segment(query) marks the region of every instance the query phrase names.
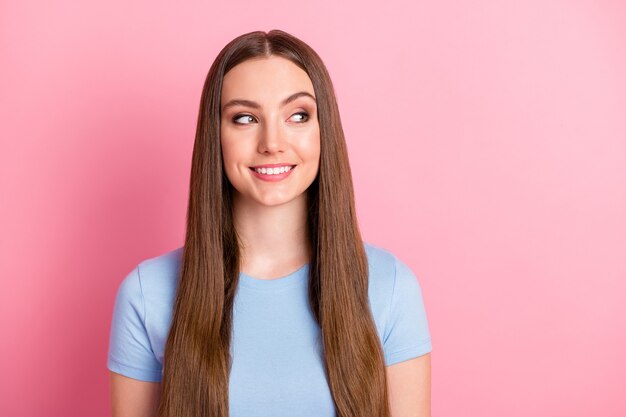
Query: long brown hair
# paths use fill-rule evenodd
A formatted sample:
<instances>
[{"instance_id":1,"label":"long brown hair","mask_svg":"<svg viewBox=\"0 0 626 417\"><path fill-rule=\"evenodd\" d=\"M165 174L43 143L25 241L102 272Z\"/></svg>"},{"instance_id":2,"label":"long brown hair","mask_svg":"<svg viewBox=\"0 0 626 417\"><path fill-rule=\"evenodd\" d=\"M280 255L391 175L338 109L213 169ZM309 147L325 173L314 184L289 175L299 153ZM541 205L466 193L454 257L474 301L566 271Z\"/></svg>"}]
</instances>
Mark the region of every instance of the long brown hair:
<instances>
[{"instance_id":1,"label":"long brown hair","mask_svg":"<svg viewBox=\"0 0 626 417\"><path fill-rule=\"evenodd\" d=\"M320 57L304 42L282 31L274 30L267 33L259 31L239 36L224 47L211 66L203 88L192 159L186 236L172 322L166 344L159 417L228 417L228 392L231 361L230 352L233 304L239 278L240 247L232 216L232 188L223 171L220 141L220 99L224 75L233 67L250 58L274 55L289 59L308 74L314 87L320 131L320 161L318 175L308 190L308 227L312 253L309 271L309 302L321 331L326 375L339 417L389 417L389 409L383 352L368 302L368 264L356 217L353 188L345 140L333 87L328 73Z\"/></svg>"}]
</instances>

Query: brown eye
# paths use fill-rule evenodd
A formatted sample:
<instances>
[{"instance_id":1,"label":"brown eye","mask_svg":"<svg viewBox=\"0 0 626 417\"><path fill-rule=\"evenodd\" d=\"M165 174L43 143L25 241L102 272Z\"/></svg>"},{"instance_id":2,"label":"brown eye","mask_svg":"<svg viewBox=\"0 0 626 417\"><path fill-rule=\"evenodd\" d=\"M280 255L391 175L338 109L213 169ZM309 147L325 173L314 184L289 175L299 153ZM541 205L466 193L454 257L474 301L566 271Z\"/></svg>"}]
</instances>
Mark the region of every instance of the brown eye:
<instances>
[{"instance_id":1,"label":"brown eye","mask_svg":"<svg viewBox=\"0 0 626 417\"><path fill-rule=\"evenodd\" d=\"M309 119L309 115L305 112L299 112L292 115L290 119L296 122L300 123L305 122Z\"/></svg>"},{"instance_id":2,"label":"brown eye","mask_svg":"<svg viewBox=\"0 0 626 417\"><path fill-rule=\"evenodd\" d=\"M237 124L249 124L255 122L255 118L253 116L246 114L242 114L244 115L237 115L233 117L232 121Z\"/></svg>"}]
</instances>

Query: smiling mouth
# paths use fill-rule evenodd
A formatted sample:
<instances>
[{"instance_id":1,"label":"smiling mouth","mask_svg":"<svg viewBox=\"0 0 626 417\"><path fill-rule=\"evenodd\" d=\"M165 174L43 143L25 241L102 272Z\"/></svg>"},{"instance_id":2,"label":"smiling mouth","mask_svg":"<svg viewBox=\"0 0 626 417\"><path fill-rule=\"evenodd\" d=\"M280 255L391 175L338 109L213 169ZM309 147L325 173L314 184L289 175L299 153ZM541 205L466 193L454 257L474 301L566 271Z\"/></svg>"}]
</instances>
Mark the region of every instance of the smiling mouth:
<instances>
[{"instance_id":1,"label":"smiling mouth","mask_svg":"<svg viewBox=\"0 0 626 417\"><path fill-rule=\"evenodd\" d=\"M250 167L250 169L260 174L269 175L276 175L283 174L283 173L291 171L296 166L294 165L283 165L285 166L273 167Z\"/></svg>"}]
</instances>

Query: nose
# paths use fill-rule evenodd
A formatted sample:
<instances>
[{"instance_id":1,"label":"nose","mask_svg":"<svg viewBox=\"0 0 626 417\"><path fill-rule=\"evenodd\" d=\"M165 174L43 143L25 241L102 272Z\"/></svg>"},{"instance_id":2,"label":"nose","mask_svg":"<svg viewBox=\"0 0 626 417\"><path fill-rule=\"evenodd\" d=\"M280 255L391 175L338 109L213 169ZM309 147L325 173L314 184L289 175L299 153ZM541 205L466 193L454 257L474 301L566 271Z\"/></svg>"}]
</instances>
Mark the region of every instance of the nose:
<instances>
[{"instance_id":1,"label":"nose","mask_svg":"<svg viewBox=\"0 0 626 417\"><path fill-rule=\"evenodd\" d=\"M287 146L287 141L284 132L279 123L268 122L263 124L262 129L259 130L260 137L258 143L258 153L272 154L280 152L284 152Z\"/></svg>"}]
</instances>

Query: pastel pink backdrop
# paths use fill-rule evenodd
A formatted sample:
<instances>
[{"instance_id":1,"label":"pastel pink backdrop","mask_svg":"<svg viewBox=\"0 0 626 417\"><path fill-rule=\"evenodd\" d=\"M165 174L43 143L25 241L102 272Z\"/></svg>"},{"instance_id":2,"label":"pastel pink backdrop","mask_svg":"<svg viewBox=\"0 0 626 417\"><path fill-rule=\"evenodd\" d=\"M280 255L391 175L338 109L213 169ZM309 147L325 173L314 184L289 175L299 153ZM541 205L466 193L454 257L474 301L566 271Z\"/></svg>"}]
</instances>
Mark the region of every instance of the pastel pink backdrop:
<instances>
[{"instance_id":1,"label":"pastel pink backdrop","mask_svg":"<svg viewBox=\"0 0 626 417\"><path fill-rule=\"evenodd\" d=\"M335 83L349 147L356 188L359 218L366 240L392 250L412 268L422 284L433 341L433 416L626 416L626 78L626 3L619 1L389 1L379 4L359 2L159 2L114 0L109 2L29 1L0 2L0 227L0 373L0 416L109 416L106 356L113 300L119 282L138 262L182 245L191 154L200 93L208 67L221 47L234 36L251 30L281 28L309 42L325 60Z\"/></svg>"}]
</instances>

